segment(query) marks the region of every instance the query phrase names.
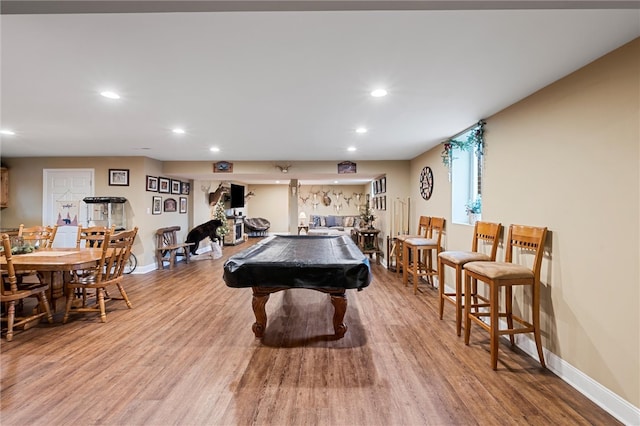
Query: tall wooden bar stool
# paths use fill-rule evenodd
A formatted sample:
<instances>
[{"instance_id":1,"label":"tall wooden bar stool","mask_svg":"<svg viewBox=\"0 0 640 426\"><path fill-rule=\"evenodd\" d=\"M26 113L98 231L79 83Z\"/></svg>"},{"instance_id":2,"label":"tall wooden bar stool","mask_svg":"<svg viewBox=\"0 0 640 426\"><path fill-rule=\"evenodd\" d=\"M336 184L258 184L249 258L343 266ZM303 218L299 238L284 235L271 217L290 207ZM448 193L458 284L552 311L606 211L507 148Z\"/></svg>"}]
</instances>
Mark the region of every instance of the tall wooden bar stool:
<instances>
[{"instance_id":1,"label":"tall wooden bar stool","mask_svg":"<svg viewBox=\"0 0 640 426\"><path fill-rule=\"evenodd\" d=\"M462 279L462 273L463 265L469 262L478 261L495 261L498 245L498 241L502 227L500 223L483 222L479 221L475 223L471 251L446 251L442 252L438 255L439 289L439 319L443 320L443 314L445 301L452 303L456 306L456 324L457 336L461 335L462 314L463 310L462 297L463 290ZM444 266L449 266L455 269L455 292L450 292L445 289Z\"/></svg>"},{"instance_id":2,"label":"tall wooden bar stool","mask_svg":"<svg viewBox=\"0 0 640 426\"><path fill-rule=\"evenodd\" d=\"M411 275L413 284L414 294L418 293L418 284L421 277L425 277L428 284L434 285L432 277L437 276L438 272L433 262L432 255L435 250L437 264L437 257L440 253L442 249L441 242L445 222L444 218L431 217L427 237L414 237L406 239L403 244L403 284L407 286L409 275Z\"/></svg>"},{"instance_id":3,"label":"tall wooden bar stool","mask_svg":"<svg viewBox=\"0 0 640 426\"><path fill-rule=\"evenodd\" d=\"M514 335L521 333L533 333L541 366L545 367L541 341L539 314L540 296L540 273L547 231L547 227L534 227L519 225L511 225L509 229L505 257L505 262L469 262L464 265L465 277L465 344L469 344L471 321L475 322L490 333L490 345L491 363L493 370L497 369L499 337L506 334L510 337L511 345L515 346ZM512 288L517 285L530 286L532 291L531 314L531 323L513 313ZM471 280L473 279L486 283L489 288L489 298L472 295ZM532 268L514 262L514 248L519 248L518 258L523 263L524 257L528 253L534 256ZM499 292L500 288L504 288L505 301L504 310L500 312L499 299ZM499 322L500 318L505 318L507 323L507 329L500 329ZM477 296L483 303L471 302L472 296ZM482 317L489 318L488 324L483 321ZM514 329L514 321L518 323L518 327ZM481 312L479 308L484 308Z\"/></svg>"},{"instance_id":4,"label":"tall wooden bar stool","mask_svg":"<svg viewBox=\"0 0 640 426\"><path fill-rule=\"evenodd\" d=\"M401 271L404 267L403 249L404 243L407 239L417 237L421 237L426 238L429 230L431 217L427 216L420 216L418 225L417 234L413 235L406 234L397 236L394 249L394 254L396 258L396 275L399 275Z\"/></svg>"}]
</instances>

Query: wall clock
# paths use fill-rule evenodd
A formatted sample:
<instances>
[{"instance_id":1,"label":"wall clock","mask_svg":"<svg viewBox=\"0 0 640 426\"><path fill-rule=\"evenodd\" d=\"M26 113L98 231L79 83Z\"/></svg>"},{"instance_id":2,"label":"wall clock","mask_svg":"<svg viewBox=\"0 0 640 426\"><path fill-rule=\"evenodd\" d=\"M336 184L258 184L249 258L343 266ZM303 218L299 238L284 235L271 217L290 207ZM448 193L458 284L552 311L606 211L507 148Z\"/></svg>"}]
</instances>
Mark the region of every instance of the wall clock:
<instances>
[{"instance_id":1,"label":"wall clock","mask_svg":"<svg viewBox=\"0 0 640 426\"><path fill-rule=\"evenodd\" d=\"M432 194L433 188L433 174L431 169L428 165L422 169L420 176L420 191L421 195L425 200L429 200Z\"/></svg>"}]
</instances>

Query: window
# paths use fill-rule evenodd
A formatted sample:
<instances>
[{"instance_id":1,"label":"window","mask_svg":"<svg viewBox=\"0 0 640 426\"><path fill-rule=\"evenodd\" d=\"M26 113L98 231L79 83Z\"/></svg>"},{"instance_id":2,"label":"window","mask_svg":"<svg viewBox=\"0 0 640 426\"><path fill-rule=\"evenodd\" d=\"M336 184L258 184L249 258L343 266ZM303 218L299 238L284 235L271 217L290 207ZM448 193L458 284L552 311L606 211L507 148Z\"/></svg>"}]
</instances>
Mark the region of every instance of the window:
<instances>
[{"instance_id":1,"label":"window","mask_svg":"<svg viewBox=\"0 0 640 426\"><path fill-rule=\"evenodd\" d=\"M480 122L475 126L452 138L445 142L445 148L442 154L443 161L449 168L449 174L452 187L452 222L457 223L473 223L480 218L482 206L482 175L484 142L483 135L484 122Z\"/></svg>"}]
</instances>

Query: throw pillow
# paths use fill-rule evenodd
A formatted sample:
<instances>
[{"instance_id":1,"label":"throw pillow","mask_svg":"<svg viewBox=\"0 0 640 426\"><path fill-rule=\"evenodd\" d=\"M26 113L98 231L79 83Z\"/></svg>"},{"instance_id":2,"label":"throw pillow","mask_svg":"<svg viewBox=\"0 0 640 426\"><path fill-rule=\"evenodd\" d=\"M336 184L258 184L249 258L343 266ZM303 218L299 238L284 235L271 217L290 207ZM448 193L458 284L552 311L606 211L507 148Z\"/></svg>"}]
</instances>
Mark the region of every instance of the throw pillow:
<instances>
[{"instance_id":1,"label":"throw pillow","mask_svg":"<svg viewBox=\"0 0 640 426\"><path fill-rule=\"evenodd\" d=\"M321 220L321 217L317 215L311 215L310 218L309 225L312 229L313 228L321 226L320 224Z\"/></svg>"},{"instance_id":2,"label":"throw pillow","mask_svg":"<svg viewBox=\"0 0 640 426\"><path fill-rule=\"evenodd\" d=\"M342 220L342 216L327 216L326 221L326 226L328 227L343 226Z\"/></svg>"}]
</instances>

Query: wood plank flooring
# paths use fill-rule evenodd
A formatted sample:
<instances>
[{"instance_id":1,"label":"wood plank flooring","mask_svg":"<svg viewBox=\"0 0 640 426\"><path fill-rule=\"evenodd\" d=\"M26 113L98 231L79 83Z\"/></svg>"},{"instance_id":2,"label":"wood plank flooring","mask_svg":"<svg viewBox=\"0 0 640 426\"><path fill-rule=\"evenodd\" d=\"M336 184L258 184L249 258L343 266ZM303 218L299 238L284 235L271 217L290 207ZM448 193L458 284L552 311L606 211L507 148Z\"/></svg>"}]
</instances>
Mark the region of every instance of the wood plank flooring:
<instances>
[{"instance_id":1,"label":"wood plank flooring","mask_svg":"<svg viewBox=\"0 0 640 426\"><path fill-rule=\"evenodd\" d=\"M478 327L473 327L470 347L456 336L452 306L447 305L443 322L437 316L437 291L428 289L417 295L381 266L373 264L374 282L361 292L348 291L349 304L345 320L349 328L344 338L336 341L332 335L332 305L325 293L299 289L275 293L267 304L268 323L264 339L256 340L252 332L251 289L228 289L221 278L225 258L256 240L233 247L225 247L223 259L200 259L173 269L126 277L124 285L135 308L129 310L121 300L108 304L107 323L100 323L97 315L75 316L64 326L58 311L54 325L44 323L15 335L12 342L1 341L0 421L1 425L484 425L611 425L619 422L531 358L502 344L497 373L489 366L488 335Z\"/></svg>"}]
</instances>

